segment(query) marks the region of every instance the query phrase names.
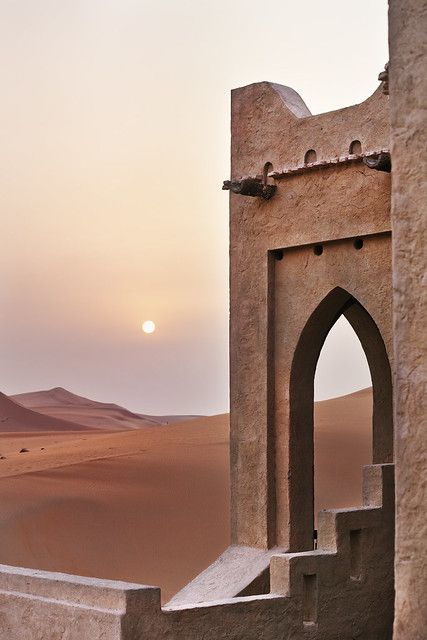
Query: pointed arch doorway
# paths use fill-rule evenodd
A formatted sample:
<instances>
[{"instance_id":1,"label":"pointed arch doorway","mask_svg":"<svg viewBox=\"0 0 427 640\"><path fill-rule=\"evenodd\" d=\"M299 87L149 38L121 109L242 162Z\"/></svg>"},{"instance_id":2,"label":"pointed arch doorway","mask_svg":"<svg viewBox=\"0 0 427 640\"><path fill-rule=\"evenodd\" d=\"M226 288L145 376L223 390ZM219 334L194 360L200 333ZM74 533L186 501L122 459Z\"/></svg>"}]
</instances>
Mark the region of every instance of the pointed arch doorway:
<instances>
[{"instance_id":1,"label":"pointed arch doorway","mask_svg":"<svg viewBox=\"0 0 427 640\"><path fill-rule=\"evenodd\" d=\"M373 394L372 433L372 463L392 462L393 456L392 400L392 383L391 370L384 342L377 326L372 317L359 301L343 288L335 287L320 303L307 321L300 336L293 356L290 375L289 398L289 502L290 548L294 550L313 549L314 511L314 379L319 356L327 335L339 317L343 315L349 322L359 339L366 356L371 374Z\"/></svg>"}]
</instances>

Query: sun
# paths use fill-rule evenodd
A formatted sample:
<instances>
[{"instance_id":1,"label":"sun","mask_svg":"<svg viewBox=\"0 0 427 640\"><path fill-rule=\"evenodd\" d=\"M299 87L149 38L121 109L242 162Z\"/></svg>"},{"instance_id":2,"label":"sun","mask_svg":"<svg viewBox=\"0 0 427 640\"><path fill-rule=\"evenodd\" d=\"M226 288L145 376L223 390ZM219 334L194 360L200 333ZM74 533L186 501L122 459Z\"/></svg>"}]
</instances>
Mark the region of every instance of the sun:
<instances>
[{"instance_id":1,"label":"sun","mask_svg":"<svg viewBox=\"0 0 427 640\"><path fill-rule=\"evenodd\" d=\"M156 328L155 323L151 320L145 320L142 325L142 329L144 333L150 334L154 332Z\"/></svg>"}]
</instances>

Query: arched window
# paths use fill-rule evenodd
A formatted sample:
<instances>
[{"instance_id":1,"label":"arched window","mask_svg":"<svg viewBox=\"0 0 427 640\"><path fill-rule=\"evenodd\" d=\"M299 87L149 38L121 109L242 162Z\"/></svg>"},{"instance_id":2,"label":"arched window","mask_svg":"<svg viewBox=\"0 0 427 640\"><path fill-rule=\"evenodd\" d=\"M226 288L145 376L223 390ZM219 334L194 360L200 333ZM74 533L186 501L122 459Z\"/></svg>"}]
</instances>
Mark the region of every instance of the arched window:
<instances>
[{"instance_id":1,"label":"arched window","mask_svg":"<svg viewBox=\"0 0 427 640\"><path fill-rule=\"evenodd\" d=\"M305 154L304 159L304 163L305 165L315 163L317 160L317 154L315 150L313 149L309 149Z\"/></svg>"},{"instance_id":2,"label":"arched window","mask_svg":"<svg viewBox=\"0 0 427 640\"><path fill-rule=\"evenodd\" d=\"M360 141L358 140L353 140L350 145L349 149L349 153L353 155L358 155L362 153L362 146Z\"/></svg>"}]
</instances>

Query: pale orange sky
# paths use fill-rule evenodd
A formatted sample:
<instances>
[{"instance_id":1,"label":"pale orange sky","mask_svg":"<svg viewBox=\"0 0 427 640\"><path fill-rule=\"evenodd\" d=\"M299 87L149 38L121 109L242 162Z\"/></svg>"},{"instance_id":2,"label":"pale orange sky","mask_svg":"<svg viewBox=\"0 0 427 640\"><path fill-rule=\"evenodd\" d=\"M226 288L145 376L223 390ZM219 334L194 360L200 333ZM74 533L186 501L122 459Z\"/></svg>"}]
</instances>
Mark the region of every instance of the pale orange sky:
<instances>
[{"instance_id":1,"label":"pale orange sky","mask_svg":"<svg viewBox=\"0 0 427 640\"><path fill-rule=\"evenodd\" d=\"M0 6L0 42L2 97L0 104L0 199L2 218L0 265L1 389L8 393L58 386L98 399L118 402L132 409L155 413L179 412L214 413L228 408L228 197L220 188L229 171L229 97L231 88L264 79L289 85L298 90L314 114L364 100L377 86L377 75L387 59L386 0L337 1L300 3L272 0L264 6L255 1L153 0L4 0ZM347 344L348 358L358 348L343 325L330 337L332 358L322 358L323 383L319 382L318 397L337 395L370 383L363 359L343 388L331 372L342 365L336 358ZM149 337L140 331L144 319L154 319L158 330Z\"/></svg>"}]
</instances>

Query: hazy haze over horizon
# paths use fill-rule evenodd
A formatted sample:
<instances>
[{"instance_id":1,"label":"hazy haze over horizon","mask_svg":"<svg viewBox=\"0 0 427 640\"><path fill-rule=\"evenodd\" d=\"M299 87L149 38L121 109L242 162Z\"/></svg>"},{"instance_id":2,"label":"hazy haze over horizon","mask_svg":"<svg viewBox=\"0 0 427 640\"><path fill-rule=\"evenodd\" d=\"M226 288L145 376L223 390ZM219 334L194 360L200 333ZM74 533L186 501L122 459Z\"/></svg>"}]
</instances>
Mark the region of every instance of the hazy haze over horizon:
<instances>
[{"instance_id":1,"label":"hazy haze over horizon","mask_svg":"<svg viewBox=\"0 0 427 640\"><path fill-rule=\"evenodd\" d=\"M298 91L314 114L363 101L378 87L377 76L387 59L387 1L360 0L356 3L338 1L301 3L273 0L263 8L252 0L230 2L126 0L5 1L0 6L0 53L3 61L1 115L0 198L2 217L2 235L0 295L1 363L0 389L8 394L60 386L90 398L114 402L144 413L219 413L228 409L228 198L220 186L229 174L230 89L264 79L288 85ZM348 323L342 321L333 328L319 362L316 396L320 400L370 385L369 371ZM147 318L156 322L157 332L145 336L140 327Z\"/></svg>"}]
</instances>

